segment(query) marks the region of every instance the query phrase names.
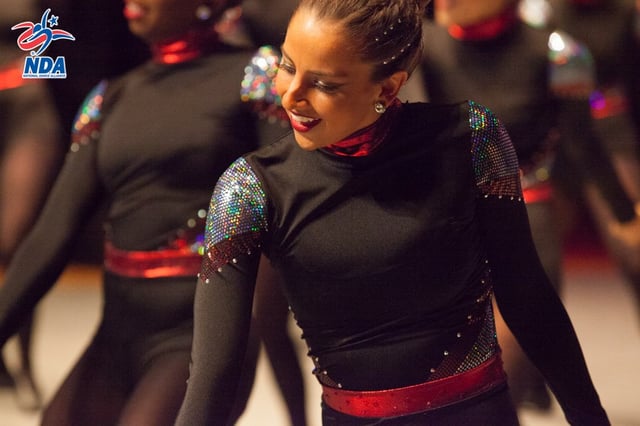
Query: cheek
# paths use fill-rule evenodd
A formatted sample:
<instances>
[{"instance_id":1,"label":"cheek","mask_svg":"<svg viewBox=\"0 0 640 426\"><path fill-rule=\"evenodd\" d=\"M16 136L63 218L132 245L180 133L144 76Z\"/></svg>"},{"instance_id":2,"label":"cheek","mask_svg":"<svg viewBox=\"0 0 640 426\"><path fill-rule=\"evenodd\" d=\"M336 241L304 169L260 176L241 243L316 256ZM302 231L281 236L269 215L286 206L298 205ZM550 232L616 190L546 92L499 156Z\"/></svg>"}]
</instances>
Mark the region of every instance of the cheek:
<instances>
[{"instance_id":1,"label":"cheek","mask_svg":"<svg viewBox=\"0 0 640 426\"><path fill-rule=\"evenodd\" d=\"M290 84L291 78L287 73L278 71L274 79L274 83L277 95L283 98L283 97L287 91Z\"/></svg>"},{"instance_id":2,"label":"cheek","mask_svg":"<svg viewBox=\"0 0 640 426\"><path fill-rule=\"evenodd\" d=\"M348 136L351 133L369 124L371 120L369 112L373 111L373 107L369 108L364 103L341 100L337 102L333 101L323 102L323 100L317 100L314 104L314 109L324 120L324 122L327 126L327 130L335 134L338 139Z\"/></svg>"}]
</instances>

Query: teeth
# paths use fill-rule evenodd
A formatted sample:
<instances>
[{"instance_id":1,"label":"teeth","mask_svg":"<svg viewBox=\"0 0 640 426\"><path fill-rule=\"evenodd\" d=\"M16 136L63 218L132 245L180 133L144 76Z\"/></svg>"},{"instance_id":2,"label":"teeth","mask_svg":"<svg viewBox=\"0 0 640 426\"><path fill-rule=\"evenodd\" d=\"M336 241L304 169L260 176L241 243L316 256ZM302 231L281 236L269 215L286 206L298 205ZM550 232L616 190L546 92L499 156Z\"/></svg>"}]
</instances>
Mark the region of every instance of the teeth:
<instances>
[{"instance_id":1,"label":"teeth","mask_svg":"<svg viewBox=\"0 0 640 426\"><path fill-rule=\"evenodd\" d=\"M297 115L293 113L292 114L292 118L297 121L303 123L307 123L315 121L316 119L311 118Z\"/></svg>"}]
</instances>

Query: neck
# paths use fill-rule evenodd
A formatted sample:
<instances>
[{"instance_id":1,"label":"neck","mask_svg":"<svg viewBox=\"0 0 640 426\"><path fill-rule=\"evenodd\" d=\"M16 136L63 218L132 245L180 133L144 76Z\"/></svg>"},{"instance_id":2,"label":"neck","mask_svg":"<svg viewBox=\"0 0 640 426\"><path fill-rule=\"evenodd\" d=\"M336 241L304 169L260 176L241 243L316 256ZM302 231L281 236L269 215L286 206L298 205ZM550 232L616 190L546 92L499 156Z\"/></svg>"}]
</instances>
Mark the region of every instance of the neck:
<instances>
[{"instance_id":1,"label":"neck","mask_svg":"<svg viewBox=\"0 0 640 426\"><path fill-rule=\"evenodd\" d=\"M324 148L324 150L336 155L350 157L362 157L371 154L384 141L397 114L401 108L401 102L396 98L384 114L371 125L354 133L348 137L338 142Z\"/></svg>"},{"instance_id":2,"label":"neck","mask_svg":"<svg viewBox=\"0 0 640 426\"><path fill-rule=\"evenodd\" d=\"M203 29L201 30L191 30L181 37L176 38L156 43L151 46L153 62L163 64L172 64L181 63L193 60L213 51L218 47L218 34L212 29Z\"/></svg>"},{"instance_id":3,"label":"neck","mask_svg":"<svg viewBox=\"0 0 640 426\"><path fill-rule=\"evenodd\" d=\"M478 23L466 26L462 26L454 24L448 27L448 31L451 36L459 40L486 40L494 38L505 32L514 25L517 20L517 11L516 6L510 6L497 15Z\"/></svg>"}]
</instances>

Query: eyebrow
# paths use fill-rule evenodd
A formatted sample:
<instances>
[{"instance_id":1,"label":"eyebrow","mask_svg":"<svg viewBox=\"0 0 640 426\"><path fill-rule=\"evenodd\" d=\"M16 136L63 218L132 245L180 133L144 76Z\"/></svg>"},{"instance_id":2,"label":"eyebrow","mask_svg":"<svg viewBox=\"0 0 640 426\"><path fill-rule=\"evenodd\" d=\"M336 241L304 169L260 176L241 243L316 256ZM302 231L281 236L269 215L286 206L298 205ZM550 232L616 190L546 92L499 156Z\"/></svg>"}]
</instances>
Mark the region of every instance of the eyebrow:
<instances>
[{"instance_id":1,"label":"eyebrow","mask_svg":"<svg viewBox=\"0 0 640 426\"><path fill-rule=\"evenodd\" d=\"M312 70L308 73L321 77L338 78L343 78L349 76L345 73L329 73L321 71L316 71ZM284 58L291 62L295 64L294 62L289 56L286 52L283 45L281 45L280 50L282 53L283 58Z\"/></svg>"}]
</instances>

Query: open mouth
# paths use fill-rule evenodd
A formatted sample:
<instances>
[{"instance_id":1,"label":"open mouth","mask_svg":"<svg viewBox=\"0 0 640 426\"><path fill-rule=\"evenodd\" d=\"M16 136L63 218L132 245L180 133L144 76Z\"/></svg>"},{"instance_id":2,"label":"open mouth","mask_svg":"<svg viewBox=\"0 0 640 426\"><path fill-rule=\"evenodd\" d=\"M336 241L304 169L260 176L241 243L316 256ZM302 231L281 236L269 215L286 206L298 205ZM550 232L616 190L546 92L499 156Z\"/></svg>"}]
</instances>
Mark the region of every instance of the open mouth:
<instances>
[{"instance_id":1,"label":"open mouth","mask_svg":"<svg viewBox=\"0 0 640 426\"><path fill-rule=\"evenodd\" d=\"M291 124L294 130L301 132L305 132L310 130L318 124L320 123L321 119L316 119L299 115L292 112L289 113Z\"/></svg>"}]
</instances>

